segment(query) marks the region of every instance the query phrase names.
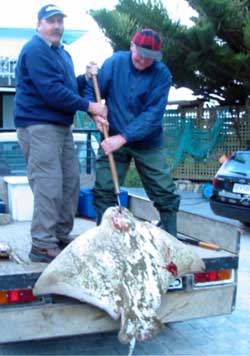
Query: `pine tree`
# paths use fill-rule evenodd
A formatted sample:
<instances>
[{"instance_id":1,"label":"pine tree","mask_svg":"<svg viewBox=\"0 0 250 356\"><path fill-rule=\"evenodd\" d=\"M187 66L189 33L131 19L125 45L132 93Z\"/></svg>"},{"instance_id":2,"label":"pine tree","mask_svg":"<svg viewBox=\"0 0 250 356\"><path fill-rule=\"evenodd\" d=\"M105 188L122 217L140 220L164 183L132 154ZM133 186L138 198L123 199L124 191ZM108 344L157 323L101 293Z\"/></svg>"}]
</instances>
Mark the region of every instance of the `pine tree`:
<instances>
[{"instance_id":1,"label":"pine tree","mask_svg":"<svg viewBox=\"0 0 250 356\"><path fill-rule=\"evenodd\" d=\"M203 100L217 99L223 105L244 105L250 96L250 0L187 0L191 7L198 12L198 17L193 18L194 25L189 28L171 20L162 2L157 0L120 0L114 11L108 11L104 9L89 12L109 39L114 50L128 50L132 35L138 28L150 27L155 29L161 34L163 41L163 60L169 67L173 75L173 85L177 88L184 86L191 89L197 96Z\"/></svg>"}]
</instances>

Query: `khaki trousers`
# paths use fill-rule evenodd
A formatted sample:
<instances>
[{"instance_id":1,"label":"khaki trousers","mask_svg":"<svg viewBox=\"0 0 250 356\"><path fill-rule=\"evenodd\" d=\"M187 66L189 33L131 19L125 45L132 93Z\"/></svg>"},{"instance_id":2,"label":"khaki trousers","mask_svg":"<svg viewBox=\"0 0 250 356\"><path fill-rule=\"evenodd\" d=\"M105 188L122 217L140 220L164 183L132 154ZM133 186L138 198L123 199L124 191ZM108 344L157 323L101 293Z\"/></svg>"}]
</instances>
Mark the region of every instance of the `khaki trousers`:
<instances>
[{"instance_id":1,"label":"khaki trousers","mask_svg":"<svg viewBox=\"0 0 250 356\"><path fill-rule=\"evenodd\" d=\"M79 166L75 152L72 133L70 127L47 124L40 125L40 124L17 129L18 139L26 160L28 180L34 196L34 209L31 229L32 243L39 247L53 247L58 243L58 238L67 236L73 228L74 217L76 213L79 195Z\"/></svg>"}]
</instances>

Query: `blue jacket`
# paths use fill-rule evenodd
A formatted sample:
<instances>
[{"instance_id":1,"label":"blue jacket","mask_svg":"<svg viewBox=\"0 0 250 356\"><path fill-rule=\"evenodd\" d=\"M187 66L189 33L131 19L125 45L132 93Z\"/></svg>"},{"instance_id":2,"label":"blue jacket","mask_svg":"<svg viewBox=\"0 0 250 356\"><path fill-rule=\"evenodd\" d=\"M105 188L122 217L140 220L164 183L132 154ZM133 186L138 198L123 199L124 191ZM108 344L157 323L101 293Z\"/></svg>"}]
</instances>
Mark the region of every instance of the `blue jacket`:
<instances>
[{"instance_id":1,"label":"blue jacket","mask_svg":"<svg viewBox=\"0 0 250 356\"><path fill-rule=\"evenodd\" d=\"M74 113L78 110L86 111L90 102L79 95L79 89L81 92L86 83L84 76L80 76L77 81L75 75L72 60L68 52L62 48L53 48L44 40L39 35L35 35L23 48L19 56L16 68L16 93L15 100L14 119L16 127L25 127L32 124L49 123L70 126L73 122Z\"/></svg>"},{"instance_id":2,"label":"blue jacket","mask_svg":"<svg viewBox=\"0 0 250 356\"><path fill-rule=\"evenodd\" d=\"M162 62L154 61L152 66L143 71L139 71L133 66L130 52L117 52L104 62L98 74L98 79L102 98L104 98L108 107L108 116L110 127L109 134L112 135L119 133L127 139L127 146L137 148L148 148L160 146L163 140L162 118L167 104L167 100L172 78L169 70ZM91 88L88 86L86 95L91 99Z\"/></svg>"}]
</instances>

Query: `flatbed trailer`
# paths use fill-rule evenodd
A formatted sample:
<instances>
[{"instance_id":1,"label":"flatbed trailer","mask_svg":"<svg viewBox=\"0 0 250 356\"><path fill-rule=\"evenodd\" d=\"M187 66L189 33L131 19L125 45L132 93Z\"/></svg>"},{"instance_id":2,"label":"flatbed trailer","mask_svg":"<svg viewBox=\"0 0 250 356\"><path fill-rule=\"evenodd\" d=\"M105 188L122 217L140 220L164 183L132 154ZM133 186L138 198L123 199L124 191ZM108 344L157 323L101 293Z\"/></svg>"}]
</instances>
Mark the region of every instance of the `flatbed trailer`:
<instances>
[{"instance_id":1,"label":"flatbed trailer","mask_svg":"<svg viewBox=\"0 0 250 356\"><path fill-rule=\"evenodd\" d=\"M83 303L71 298L57 295L46 295L33 300L32 293L32 288L47 264L29 262L28 255L31 244L29 233L30 222L14 222L8 225L1 226L0 242L8 242L14 252L26 263L17 263L11 260L0 260L0 322L1 328L0 343L5 343L21 341L113 331L119 329L120 322L112 320L107 313L87 303ZM228 314L232 313L235 307L240 241L240 230L234 225L185 211L179 210L177 228L179 237L186 237L220 245L220 250L216 251L195 246L191 246L204 260L207 270L201 274L187 274L177 279L171 286L167 294L163 296L161 306L158 314L164 323ZM134 194L129 194L129 208L136 217L150 221L159 219L158 213L147 198ZM94 226L95 222L79 218L75 219L74 233L81 233ZM4 302L4 296L8 295L8 302Z\"/></svg>"}]
</instances>

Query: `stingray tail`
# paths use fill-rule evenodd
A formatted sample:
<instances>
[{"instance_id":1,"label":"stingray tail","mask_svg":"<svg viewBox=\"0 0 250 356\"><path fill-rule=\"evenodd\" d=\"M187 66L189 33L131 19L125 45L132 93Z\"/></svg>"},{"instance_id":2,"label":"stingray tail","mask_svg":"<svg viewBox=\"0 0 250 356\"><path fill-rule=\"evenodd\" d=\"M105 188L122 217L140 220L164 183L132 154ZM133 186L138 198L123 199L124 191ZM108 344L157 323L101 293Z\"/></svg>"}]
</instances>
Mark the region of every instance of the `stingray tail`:
<instances>
[{"instance_id":1,"label":"stingray tail","mask_svg":"<svg viewBox=\"0 0 250 356\"><path fill-rule=\"evenodd\" d=\"M129 351L128 356L132 356L136 343L136 337L135 337L131 339L129 345Z\"/></svg>"}]
</instances>

